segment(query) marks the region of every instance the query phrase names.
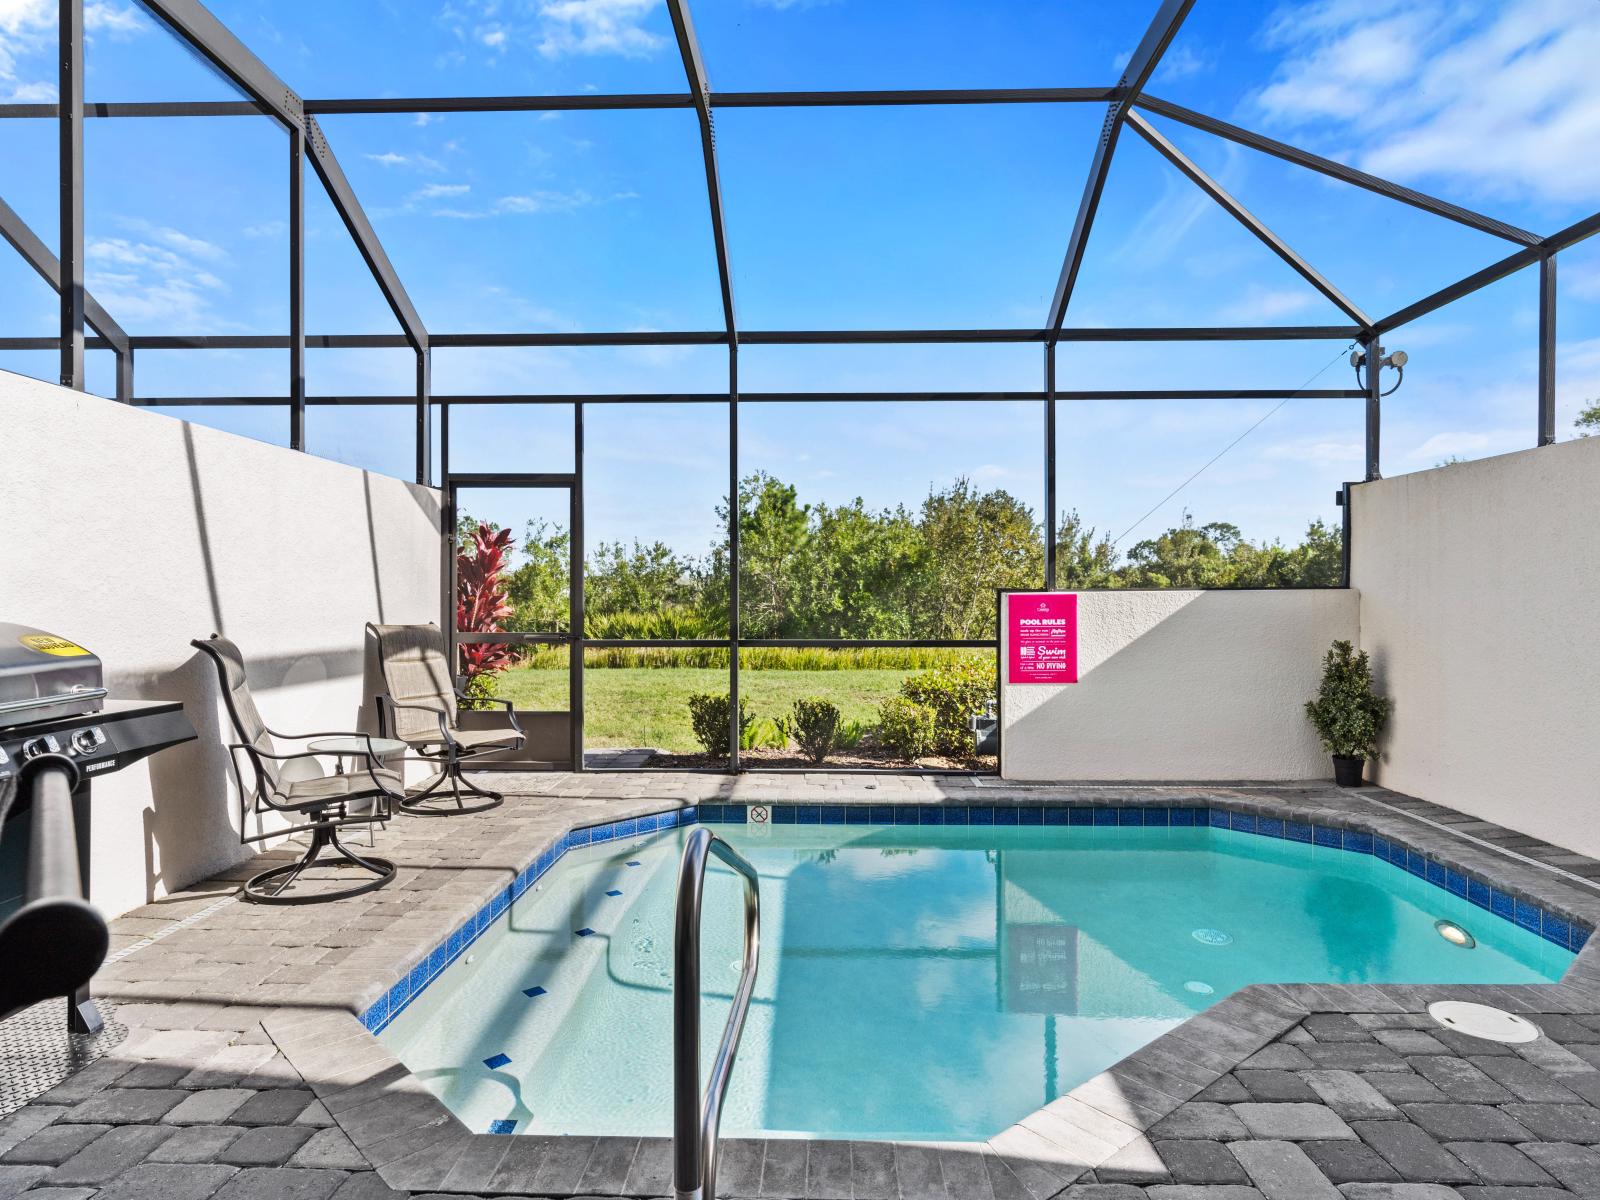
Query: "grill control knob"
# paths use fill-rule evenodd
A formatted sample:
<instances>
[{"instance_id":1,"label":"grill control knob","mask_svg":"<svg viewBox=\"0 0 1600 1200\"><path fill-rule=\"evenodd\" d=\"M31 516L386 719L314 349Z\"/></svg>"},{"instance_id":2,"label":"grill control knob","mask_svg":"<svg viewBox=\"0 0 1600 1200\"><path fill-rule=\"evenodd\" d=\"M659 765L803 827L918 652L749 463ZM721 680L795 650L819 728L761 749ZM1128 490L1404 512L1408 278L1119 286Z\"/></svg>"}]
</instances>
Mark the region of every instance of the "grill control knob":
<instances>
[{"instance_id":1,"label":"grill control knob","mask_svg":"<svg viewBox=\"0 0 1600 1200\"><path fill-rule=\"evenodd\" d=\"M73 746L80 755L89 756L106 744L106 737L101 729L95 727L85 727L74 732L71 739Z\"/></svg>"},{"instance_id":2,"label":"grill control knob","mask_svg":"<svg viewBox=\"0 0 1600 1200\"><path fill-rule=\"evenodd\" d=\"M28 740L22 744L22 754L25 759L32 759L47 754L61 754L61 746L57 738L52 734L48 734Z\"/></svg>"}]
</instances>

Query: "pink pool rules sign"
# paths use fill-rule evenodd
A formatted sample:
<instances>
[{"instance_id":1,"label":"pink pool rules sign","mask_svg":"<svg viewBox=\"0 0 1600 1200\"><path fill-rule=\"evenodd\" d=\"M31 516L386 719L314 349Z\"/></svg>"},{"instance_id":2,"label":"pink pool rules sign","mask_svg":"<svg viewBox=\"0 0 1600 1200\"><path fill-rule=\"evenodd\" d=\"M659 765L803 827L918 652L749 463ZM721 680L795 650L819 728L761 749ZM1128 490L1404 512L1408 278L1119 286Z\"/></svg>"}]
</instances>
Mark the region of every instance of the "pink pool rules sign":
<instances>
[{"instance_id":1,"label":"pink pool rules sign","mask_svg":"<svg viewBox=\"0 0 1600 1200\"><path fill-rule=\"evenodd\" d=\"M1008 602L1008 682L1014 684L1062 684L1078 682L1077 594L1071 593L1012 593Z\"/></svg>"}]
</instances>

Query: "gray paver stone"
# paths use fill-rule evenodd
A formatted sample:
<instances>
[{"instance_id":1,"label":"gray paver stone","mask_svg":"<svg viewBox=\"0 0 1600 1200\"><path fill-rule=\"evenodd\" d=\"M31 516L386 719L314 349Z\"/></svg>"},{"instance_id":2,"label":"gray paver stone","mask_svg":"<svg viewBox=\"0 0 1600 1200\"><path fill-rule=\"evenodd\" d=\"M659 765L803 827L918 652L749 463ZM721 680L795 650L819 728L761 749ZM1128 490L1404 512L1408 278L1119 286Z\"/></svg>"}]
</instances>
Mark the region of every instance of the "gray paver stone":
<instances>
[{"instance_id":1,"label":"gray paver stone","mask_svg":"<svg viewBox=\"0 0 1600 1200\"><path fill-rule=\"evenodd\" d=\"M1489 1185L1485 1186L1464 1186L1459 1190L1463 1200L1570 1200L1570 1193L1561 1188L1542 1186Z\"/></svg>"},{"instance_id":2,"label":"gray paver stone","mask_svg":"<svg viewBox=\"0 0 1600 1200\"><path fill-rule=\"evenodd\" d=\"M1582 1104L1512 1103L1504 1106L1503 1111L1533 1131L1536 1137L1524 1139L1589 1144L1600 1143L1600 1111Z\"/></svg>"},{"instance_id":3,"label":"gray paver stone","mask_svg":"<svg viewBox=\"0 0 1600 1200\"><path fill-rule=\"evenodd\" d=\"M1193 1139L1226 1140L1249 1135L1243 1123L1229 1105L1199 1101L1192 1101L1183 1105L1154 1125L1147 1133L1154 1139Z\"/></svg>"},{"instance_id":4,"label":"gray paver stone","mask_svg":"<svg viewBox=\"0 0 1600 1200\"><path fill-rule=\"evenodd\" d=\"M1096 1183L1071 1185L1058 1194L1057 1200L1146 1200L1147 1193L1142 1188L1129 1184L1111 1184Z\"/></svg>"},{"instance_id":5,"label":"gray paver stone","mask_svg":"<svg viewBox=\"0 0 1600 1200\"><path fill-rule=\"evenodd\" d=\"M1578 1097L1554 1075L1519 1057L1482 1056L1473 1060L1474 1064L1487 1075L1503 1086L1519 1101L1536 1102L1569 1103L1577 1102Z\"/></svg>"},{"instance_id":6,"label":"gray paver stone","mask_svg":"<svg viewBox=\"0 0 1600 1200\"><path fill-rule=\"evenodd\" d=\"M1349 1016L1341 1013L1315 1013L1305 1018L1301 1026L1319 1042L1370 1042L1374 1036Z\"/></svg>"},{"instance_id":7,"label":"gray paver stone","mask_svg":"<svg viewBox=\"0 0 1600 1200\"><path fill-rule=\"evenodd\" d=\"M1516 1185L1547 1185L1555 1182L1550 1175L1520 1150L1512 1145L1492 1142L1453 1142L1446 1144L1446 1149L1457 1156L1487 1184Z\"/></svg>"},{"instance_id":8,"label":"gray paver stone","mask_svg":"<svg viewBox=\"0 0 1600 1200\"><path fill-rule=\"evenodd\" d=\"M290 1161L292 1165L300 1167L318 1167L351 1170L366 1170L370 1165L341 1129L331 1127L317 1129L308 1141L296 1151Z\"/></svg>"},{"instance_id":9,"label":"gray paver stone","mask_svg":"<svg viewBox=\"0 0 1600 1200\"><path fill-rule=\"evenodd\" d=\"M1096 1178L1103 1182L1116 1182L1142 1184L1171 1182L1171 1176L1162 1156L1148 1138L1141 1136L1135 1138L1098 1165L1095 1169Z\"/></svg>"},{"instance_id":10,"label":"gray paver stone","mask_svg":"<svg viewBox=\"0 0 1600 1200\"><path fill-rule=\"evenodd\" d=\"M105 1200L206 1200L236 1174L236 1168L211 1164L144 1163L128 1171L97 1194Z\"/></svg>"},{"instance_id":11,"label":"gray paver stone","mask_svg":"<svg viewBox=\"0 0 1600 1200\"><path fill-rule=\"evenodd\" d=\"M316 1098L308 1089L285 1089L262 1090L242 1105L230 1116L231 1123L246 1125L287 1125L295 1121Z\"/></svg>"},{"instance_id":12,"label":"gray paver stone","mask_svg":"<svg viewBox=\"0 0 1600 1200\"><path fill-rule=\"evenodd\" d=\"M1272 1043L1257 1052L1240 1065L1242 1069L1271 1069L1294 1070L1309 1068L1314 1065L1306 1055L1301 1047L1279 1043Z\"/></svg>"},{"instance_id":13,"label":"gray paver stone","mask_svg":"<svg viewBox=\"0 0 1600 1200\"><path fill-rule=\"evenodd\" d=\"M1600 1154L1590 1148L1569 1143L1546 1143L1523 1143L1519 1149L1563 1185L1582 1196L1600 1196Z\"/></svg>"},{"instance_id":14,"label":"gray paver stone","mask_svg":"<svg viewBox=\"0 0 1600 1200\"><path fill-rule=\"evenodd\" d=\"M286 1126L260 1126L249 1128L222 1151L218 1156L218 1161L241 1166L259 1167L280 1165L287 1162L310 1138L314 1131L306 1127Z\"/></svg>"},{"instance_id":15,"label":"gray paver stone","mask_svg":"<svg viewBox=\"0 0 1600 1200\"><path fill-rule=\"evenodd\" d=\"M348 1176L333 1194L333 1200L407 1200L407 1193L401 1192L389 1187L375 1171L363 1171Z\"/></svg>"},{"instance_id":16,"label":"gray paver stone","mask_svg":"<svg viewBox=\"0 0 1600 1200\"><path fill-rule=\"evenodd\" d=\"M1395 1121L1356 1122L1354 1128L1363 1141L1394 1167L1403 1180L1413 1182L1444 1183L1471 1183L1476 1181L1475 1175L1422 1129L1407 1122Z\"/></svg>"},{"instance_id":17,"label":"gray paver stone","mask_svg":"<svg viewBox=\"0 0 1600 1200\"><path fill-rule=\"evenodd\" d=\"M8 1200L23 1193L50 1173L49 1166L16 1164L17 1165L0 1165L0 1200Z\"/></svg>"},{"instance_id":18,"label":"gray paver stone","mask_svg":"<svg viewBox=\"0 0 1600 1200\"><path fill-rule=\"evenodd\" d=\"M1154 1186L1146 1189L1146 1196L1151 1200L1265 1200L1257 1188L1247 1185L1214 1185L1172 1184Z\"/></svg>"},{"instance_id":19,"label":"gray paver stone","mask_svg":"<svg viewBox=\"0 0 1600 1200\"><path fill-rule=\"evenodd\" d=\"M1449 1098L1430 1081L1414 1072L1372 1072L1359 1075L1362 1079L1392 1103L1397 1104L1420 1102L1447 1103Z\"/></svg>"},{"instance_id":20,"label":"gray paver stone","mask_svg":"<svg viewBox=\"0 0 1600 1200\"><path fill-rule=\"evenodd\" d=\"M142 1161L175 1131L170 1126L128 1125L111 1129L56 1168L51 1180L53 1184L73 1185L80 1184L103 1185Z\"/></svg>"},{"instance_id":21,"label":"gray paver stone","mask_svg":"<svg viewBox=\"0 0 1600 1200\"><path fill-rule=\"evenodd\" d=\"M184 1066L158 1062L142 1062L118 1077L111 1086L122 1087L167 1088L177 1086L180 1081L191 1072Z\"/></svg>"},{"instance_id":22,"label":"gray paver stone","mask_svg":"<svg viewBox=\"0 0 1600 1200\"><path fill-rule=\"evenodd\" d=\"M1432 1082L1453 1101L1482 1104L1502 1103L1514 1099L1512 1094L1469 1061L1451 1056L1416 1056L1407 1060L1416 1071Z\"/></svg>"},{"instance_id":23,"label":"gray paver stone","mask_svg":"<svg viewBox=\"0 0 1600 1200\"><path fill-rule=\"evenodd\" d=\"M183 1125L191 1124L214 1125L226 1122L237 1109L257 1093L237 1088L217 1088L192 1092L162 1118L165 1123Z\"/></svg>"},{"instance_id":24,"label":"gray paver stone","mask_svg":"<svg viewBox=\"0 0 1600 1200\"><path fill-rule=\"evenodd\" d=\"M1408 1069L1407 1060L1386 1047L1374 1041L1368 1043L1330 1043L1306 1045L1300 1049L1315 1067L1361 1071L1402 1071Z\"/></svg>"},{"instance_id":25,"label":"gray paver stone","mask_svg":"<svg viewBox=\"0 0 1600 1200\"><path fill-rule=\"evenodd\" d=\"M1314 1070L1302 1072L1302 1078L1320 1100L1346 1120L1398 1118L1401 1114L1395 1106L1361 1076L1349 1071L1331 1070Z\"/></svg>"},{"instance_id":26,"label":"gray paver stone","mask_svg":"<svg viewBox=\"0 0 1600 1200\"><path fill-rule=\"evenodd\" d=\"M1226 1145L1204 1140L1174 1140L1157 1142L1156 1146L1174 1181L1180 1183L1248 1183L1248 1177L1239 1162L1228 1150Z\"/></svg>"},{"instance_id":27,"label":"gray paver stone","mask_svg":"<svg viewBox=\"0 0 1600 1200\"><path fill-rule=\"evenodd\" d=\"M61 1106L32 1103L0 1120L0 1156L52 1123L66 1109Z\"/></svg>"},{"instance_id":28,"label":"gray paver stone","mask_svg":"<svg viewBox=\"0 0 1600 1200\"><path fill-rule=\"evenodd\" d=\"M1340 1190L1348 1200L1462 1200L1462 1194L1453 1187L1434 1183L1353 1183L1342 1186Z\"/></svg>"},{"instance_id":29,"label":"gray paver stone","mask_svg":"<svg viewBox=\"0 0 1600 1200\"><path fill-rule=\"evenodd\" d=\"M1403 1110L1408 1117L1428 1133L1440 1141L1493 1141L1512 1142L1537 1140L1527 1129L1504 1110L1488 1105L1450 1103L1446 1104L1407 1104Z\"/></svg>"},{"instance_id":30,"label":"gray paver stone","mask_svg":"<svg viewBox=\"0 0 1600 1200\"><path fill-rule=\"evenodd\" d=\"M1317 1102L1318 1096L1300 1075L1286 1070L1249 1070L1241 1069L1235 1072L1235 1077L1245 1088L1252 1100L1264 1102Z\"/></svg>"},{"instance_id":31,"label":"gray paver stone","mask_svg":"<svg viewBox=\"0 0 1600 1200\"><path fill-rule=\"evenodd\" d=\"M53 1125L45 1128L17 1145L4 1155L4 1161L8 1163L57 1165L78 1152L110 1129L108 1125Z\"/></svg>"},{"instance_id":32,"label":"gray paver stone","mask_svg":"<svg viewBox=\"0 0 1600 1200\"><path fill-rule=\"evenodd\" d=\"M1427 1031L1419 1029L1386 1029L1374 1031L1374 1036L1379 1043L1398 1053L1406 1056L1417 1055L1444 1055L1449 1053L1444 1044Z\"/></svg>"},{"instance_id":33,"label":"gray paver stone","mask_svg":"<svg viewBox=\"0 0 1600 1200\"><path fill-rule=\"evenodd\" d=\"M1231 1142L1228 1148L1244 1167L1252 1182L1268 1200L1339 1200L1340 1193L1300 1147L1293 1142L1269 1140Z\"/></svg>"},{"instance_id":34,"label":"gray paver stone","mask_svg":"<svg viewBox=\"0 0 1600 1200\"><path fill-rule=\"evenodd\" d=\"M327 1170L287 1168L251 1168L240 1171L216 1193L216 1200L324 1200L338 1190L347 1177L346 1172Z\"/></svg>"},{"instance_id":35,"label":"gray paver stone","mask_svg":"<svg viewBox=\"0 0 1600 1200\"><path fill-rule=\"evenodd\" d=\"M34 1187L25 1193L27 1200L86 1200L96 1194L97 1189L86 1187L58 1187L47 1185Z\"/></svg>"},{"instance_id":36,"label":"gray paver stone","mask_svg":"<svg viewBox=\"0 0 1600 1200\"><path fill-rule=\"evenodd\" d=\"M165 1114L186 1098L189 1093L173 1089L109 1088L98 1092L75 1105L58 1119L63 1122L112 1124L117 1125L150 1123L161 1120Z\"/></svg>"},{"instance_id":37,"label":"gray paver stone","mask_svg":"<svg viewBox=\"0 0 1600 1200\"><path fill-rule=\"evenodd\" d=\"M214 1125L210 1126L188 1126L180 1128L151 1152L147 1161L182 1163L205 1163L215 1161L220 1153L244 1132L243 1127Z\"/></svg>"},{"instance_id":38,"label":"gray paver stone","mask_svg":"<svg viewBox=\"0 0 1600 1200\"><path fill-rule=\"evenodd\" d=\"M1332 1141L1313 1141L1300 1143L1301 1147L1324 1174L1334 1183L1398 1181L1400 1176L1391 1165L1364 1143L1360 1141L1336 1140Z\"/></svg>"},{"instance_id":39,"label":"gray paver stone","mask_svg":"<svg viewBox=\"0 0 1600 1200\"><path fill-rule=\"evenodd\" d=\"M1318 1104L1296 1103L1274 1104L1245 1103L1232 1106L1232 1112L1239 1118L1254 1137L1272 1140L1327 1140L1356 1137L1349 1125L1331 1108Z\"/></svg>"}]
</instances>

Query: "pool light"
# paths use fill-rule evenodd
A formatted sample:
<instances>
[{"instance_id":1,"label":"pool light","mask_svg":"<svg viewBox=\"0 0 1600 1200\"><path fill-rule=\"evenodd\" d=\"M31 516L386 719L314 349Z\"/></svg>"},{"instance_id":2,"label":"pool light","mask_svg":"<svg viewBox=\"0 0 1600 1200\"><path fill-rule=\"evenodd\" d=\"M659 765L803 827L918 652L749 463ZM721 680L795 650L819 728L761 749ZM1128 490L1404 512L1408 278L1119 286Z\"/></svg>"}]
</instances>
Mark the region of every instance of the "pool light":
<instances>
[{"instance_id":1,"label":"pool light","mask_svg":"<svg viewBox=\"0 0 1600 1200\"><path fill-rule=\"evenodd\" d=\"M1442 919L1435 922L1434 928L1442 938L1454 945L1466 949L1470 949L1476 947L1476 940L1465 928L1449 920Z\"/></svg>"}]
</instances>

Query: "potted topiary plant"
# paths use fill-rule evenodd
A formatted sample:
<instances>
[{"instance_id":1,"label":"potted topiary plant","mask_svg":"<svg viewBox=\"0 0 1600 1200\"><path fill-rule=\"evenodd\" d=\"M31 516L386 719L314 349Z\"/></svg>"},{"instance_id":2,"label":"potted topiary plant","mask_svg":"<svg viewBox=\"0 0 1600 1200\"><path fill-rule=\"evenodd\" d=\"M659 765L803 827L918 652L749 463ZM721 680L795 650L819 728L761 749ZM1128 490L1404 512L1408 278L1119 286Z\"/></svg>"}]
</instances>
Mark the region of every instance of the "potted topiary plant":
<instances>
[{"instance_id":1,"label":"potted topiary plant","mask_svg":"<svg viewBox=\"0 0 1600 1200\"><path fill-rule=\"evenodd\" d=\"M1305 709L1325 748L1332 755L1336 783L1342 787L1361 787L1364 761L1377 757L1377 740L1392 710L1392 699L1375 694L1368 653L1355 651L1350 641L1334 641L1325 657L1322 681L1316 698L1306 702Z\"/></svg>"}]
</instances>

